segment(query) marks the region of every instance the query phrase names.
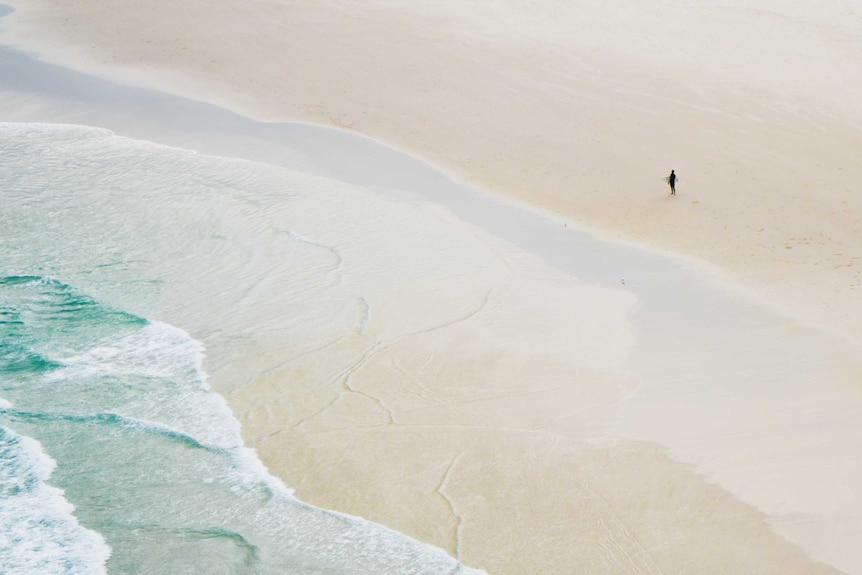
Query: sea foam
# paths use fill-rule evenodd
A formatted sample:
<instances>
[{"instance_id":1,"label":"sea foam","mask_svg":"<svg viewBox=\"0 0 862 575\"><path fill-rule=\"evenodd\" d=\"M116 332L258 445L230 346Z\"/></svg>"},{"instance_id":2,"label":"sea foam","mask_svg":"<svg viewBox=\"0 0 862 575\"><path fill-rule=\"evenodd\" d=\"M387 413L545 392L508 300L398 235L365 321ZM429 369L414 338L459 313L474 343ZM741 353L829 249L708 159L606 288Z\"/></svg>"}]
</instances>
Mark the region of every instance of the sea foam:
<instances>
[{"instance_id":1,"label":"sea foam","mask_svg":"<svg viewBox=\"0 0 862 575\"><path fill-rule=\"evenodd\" d=\"M0 278L1 329L8 344L2 394L6 402L0 423L18 435L33 437L57 463L49 485L63 490L79 524L100 534L112 550L107 569L115 573L231 572L260 574L293 572L429 574L468 572L458 561L441 550L368 521L298 502L284 483L270 475L254 450L245 446L239 424L222 396L210 390L202 361L210 354L209 365L224 366L237 358L224 355L258 348L259 340L277 339L277 345L301 354L368 327L370 300L345 281L344 248L306 224L309 219L329 221L340 204L336 193L323 203L316 192L340 190L335 182L321 183L274 167L215 158L116 137L109 132L79 127L0 125L8 223L0 245L10 255L5 278ZM243 386L220 373L220 384L228 389ZM207 349L190 334L206 337Z\"/></svg>"},{"instance_id":2,"label":"sea foam","mask_svg":"<svg viewBox=\"0 0 862 575\"><path fill-rule=\"evenodd\" d=\"M93 575L106 572L105 564L111 552L101 535L80 525L74 515L74 508L66 499L62 490L47 484L56 465L55 461L44 453L38 441L18 434L0 425L0 550L0 562L6 575L30 575L36 573L47 575Z\"/></svg>"}]
</instances>

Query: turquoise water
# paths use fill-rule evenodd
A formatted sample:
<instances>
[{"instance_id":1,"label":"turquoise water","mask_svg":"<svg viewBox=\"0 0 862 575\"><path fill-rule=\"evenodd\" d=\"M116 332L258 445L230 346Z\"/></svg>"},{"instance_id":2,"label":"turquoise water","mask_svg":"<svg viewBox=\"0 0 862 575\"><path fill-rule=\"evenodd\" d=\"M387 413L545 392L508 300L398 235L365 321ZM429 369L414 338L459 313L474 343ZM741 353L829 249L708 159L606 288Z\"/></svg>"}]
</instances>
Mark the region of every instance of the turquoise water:
<instances>
[{"instance_id":1,"label":"turquoise water","mask_svg":"<svg viewBox=\"0 0 862 575\"><path fill-rule=\"evenodd\" d=\"M203 368L206 348L183 330L140 314L149 308L171 317L183 317L204 333L216 333L236 318L199 311L230 308L233 301L252 306L262 291L295 289L297 305L321 332L362 321L348 308L328 314L309 309L301 295L336 271L332 252L282 231L271 241L293 266L289 282L270 287L262 281L268 266L253 265L258 248L244 245L266 203L265 189L285 199L291 194L270 170L117 138L102 130L72 127L0 124L0 195L4 198L0 303L0 561L5 574L149 573L455 573L468 571L442 551L366 521L305 505L263 467L254 452L243 445L240 427L223 398L209 388ZM235 275L235 287L201 290L202 276L214 283ZM168 285L184 270L190 281ZM228 303L202 302L208 292ZM241 226L246 234L230 233L231 225ZM264 241L259 253L276 249Z\"/></svg>"}]
</instances>

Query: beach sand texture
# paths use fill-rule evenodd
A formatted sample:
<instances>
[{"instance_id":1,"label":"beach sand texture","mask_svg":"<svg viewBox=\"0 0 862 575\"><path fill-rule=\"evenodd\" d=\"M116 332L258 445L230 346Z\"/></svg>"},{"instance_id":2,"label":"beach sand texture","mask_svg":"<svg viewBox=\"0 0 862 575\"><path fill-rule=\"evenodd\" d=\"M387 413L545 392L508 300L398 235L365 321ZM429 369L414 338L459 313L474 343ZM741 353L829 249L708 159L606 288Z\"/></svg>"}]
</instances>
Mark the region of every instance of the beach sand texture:
<instances>
[{"instance_id":1,"label":"beach sand texture","mask_svg":"<svg viewBox=\"0 0 862 575\"><path fill-rule=\"evenodd\" d=\"M854 2L718 2L705 7L697 2L517 2L513 1L411 2L409 7L386 2L250 2L153 2L142 5L106 0L78 2L30 2L15 6L5 39L53 61L220 104L260 119L309 121L358 131L419 155L463 179L582 221L613 237L641 241L693 255L722 267L769 299L831 327L862 338L859 256L859 162L862 83L857 64L862 58L860 12ZM680 175L680 196L671 208L658 193L671 167Z\"/></svg>"},{"instance_id":2,"label":"beach sand texture","mask_svg":"<svg viewBox=\"0 0 862 575\"><path fill-rule=\"evenodd\" d=\"M449 210L422 202L406 208L372 196L324 195L306 209L337 214L305 233L337 249L347 283L328 296L343 302L345 317L373 309L367 326L331 341L326 334L280 333L266 310L281 309L277 289L283 270L234 317L236 334L259 330L238 352L216 334L204 339L210 357L229 357L208 367L263 461L307 502L359 515L444 548L470 566L496 573L862 573L862 496L859 492L862 395L858 351L862 334L862 196L862 131L862 17L854 3L633 3L413 2L407 7L385 2L97 2L20 2L1 22L3 43L77 70L208 101L268 121L303 121L358 131L427 160L466 182L491 190L547 215L547 227L574 221L606 238L634 242L707 262L713 271L692 263L617 266L624 284L598 287L519 244L463 222ZM160 310L174 324L207 336L206 310L181 311L177 295ZM673 167L680 176L677 198L669 198L663 178ZM302 228L299 212L272 216L289 229ZM759 302L743 299L735 285L750 289ZM289 385L294 381L318 382L313 389Z\"/></svg>"}]
</instances>

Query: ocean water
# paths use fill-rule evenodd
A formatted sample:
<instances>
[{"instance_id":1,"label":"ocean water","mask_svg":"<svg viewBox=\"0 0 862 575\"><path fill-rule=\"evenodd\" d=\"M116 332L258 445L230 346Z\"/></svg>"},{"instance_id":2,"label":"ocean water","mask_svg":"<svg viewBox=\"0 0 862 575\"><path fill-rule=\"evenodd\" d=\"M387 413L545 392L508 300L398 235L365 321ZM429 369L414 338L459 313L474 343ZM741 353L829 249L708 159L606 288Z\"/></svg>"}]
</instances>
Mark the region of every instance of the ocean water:
<instances>
[{"instance_id":1,"label":"ocean water","mask_svg":"<svg viewBox=\"0 0 862 575\"><path fill-rule=\"evenodd\" d=\"M253 450L244 447L239 425L222 396L211 390L203 367L206 354L230 354L232 347L254 346L253 336L237 336L232 328L258 321L263 338L281 326L286 342L334 337L345 330L363 330L369 309L360 301L330 298L340 287L338 252L267 220L275 206L302 200L315 188L308 181L265 166L201 156L185 151L119 138L104 130L69 126L0 124L0 193L4 208L0 214L0 560L3 574L181 573L470 573L447 553L365 520L315 508L296 499L289 488L268 473ZM177 319L215 343L213 352L186 332L148 314ZM283 307L276 310L255 307L274 292L282 295ZM229 360L207 357L215 367Z\"/></svg>"}]
</instances>

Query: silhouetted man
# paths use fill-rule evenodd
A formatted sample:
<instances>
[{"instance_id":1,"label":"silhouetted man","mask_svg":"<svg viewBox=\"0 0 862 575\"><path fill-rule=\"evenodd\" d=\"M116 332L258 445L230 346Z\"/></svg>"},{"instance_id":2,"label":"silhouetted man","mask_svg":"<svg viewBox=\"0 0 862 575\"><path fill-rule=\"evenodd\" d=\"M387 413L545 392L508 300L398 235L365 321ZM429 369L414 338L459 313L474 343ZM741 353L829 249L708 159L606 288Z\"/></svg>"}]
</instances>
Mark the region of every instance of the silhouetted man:
<instances>
[{"instance_id":1,"label":"silhouetted man","mask_svg":"<svg viewBox=\"0 0 862 575\"><path fill-rule=\"evenodd\" d=\"M676 176L674 170L672 170L667 180L671 190L671 195L675 195L675 188Z\"/></svg>"}]
</instances>

